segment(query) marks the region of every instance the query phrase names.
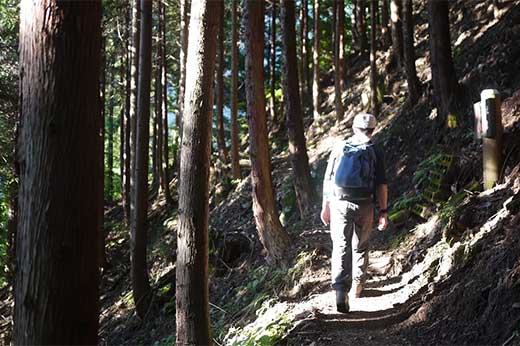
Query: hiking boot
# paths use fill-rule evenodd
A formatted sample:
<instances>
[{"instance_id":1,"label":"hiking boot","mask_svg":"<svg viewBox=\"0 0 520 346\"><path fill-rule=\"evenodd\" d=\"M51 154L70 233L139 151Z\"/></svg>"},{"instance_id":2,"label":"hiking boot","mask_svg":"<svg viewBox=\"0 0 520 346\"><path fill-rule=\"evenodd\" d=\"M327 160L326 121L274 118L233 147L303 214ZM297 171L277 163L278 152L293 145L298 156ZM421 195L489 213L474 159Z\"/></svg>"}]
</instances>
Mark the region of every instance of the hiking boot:
<instances>
[{"instance_id":1,"label":"hiking boot","mask_svg":"<svg viewBox=\"0 0 520 346\"><path fill-rule=\"evenodd\" d=\"M343 313L347 313L349 312L349 308L348 295L344 290L336 290L336 303L337 311Z\"/></svg>"}]
</instances>

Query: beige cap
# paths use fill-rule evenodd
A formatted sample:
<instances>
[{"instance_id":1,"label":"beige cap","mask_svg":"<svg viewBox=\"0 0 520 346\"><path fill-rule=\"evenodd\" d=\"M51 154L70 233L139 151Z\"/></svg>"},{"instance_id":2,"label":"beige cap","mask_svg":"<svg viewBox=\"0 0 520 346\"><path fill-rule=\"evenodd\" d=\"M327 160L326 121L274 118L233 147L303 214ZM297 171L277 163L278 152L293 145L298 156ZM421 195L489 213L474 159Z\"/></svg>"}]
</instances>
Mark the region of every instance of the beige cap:
<instances>
[{"instance_id":1,"label":"beige cap","mask_svg":"<svg viewBox=\"0 0 520 346\"><path fill-rule=\"evenodd\" d=\"M371 129L375 128L377 124L377 120L376 119L372 114L364 113L360 113L355 116L355 117L353 121L353 127L363 129Z\"/></svg>"}]
</instances>

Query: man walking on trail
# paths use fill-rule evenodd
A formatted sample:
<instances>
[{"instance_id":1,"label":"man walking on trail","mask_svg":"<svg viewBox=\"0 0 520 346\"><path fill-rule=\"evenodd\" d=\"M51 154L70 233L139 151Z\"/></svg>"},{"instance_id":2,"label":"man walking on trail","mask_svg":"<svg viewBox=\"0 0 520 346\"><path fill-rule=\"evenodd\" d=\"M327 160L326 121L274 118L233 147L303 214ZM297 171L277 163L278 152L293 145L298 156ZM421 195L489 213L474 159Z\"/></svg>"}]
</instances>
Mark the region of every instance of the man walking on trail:
<instances>
[{"instance_id":1,"label":"man walking on trail","mask_svg":"<svg viewBox=\"0 0 520 346\"><path fill-rule=\"evenodd\" d=\"M339 312L345 313L349 311L348 292L352 290L356 298L361 295L365 279L365 272L368 265L369 236L372 230L374 213L373 203L375 193L380 207L378 229L382 231L388 227L387 208L388 193L383 152L370 141L377 122L372 114L360 113L354 118L353 125L354 135L348 139L340 142L335 145L330 155L323 183L323 200L321 218L325 225L330 224L331 237L333 244L331 277L332 275L332 286L336 292L336 305Z\"/></svg>"}]
</instances>

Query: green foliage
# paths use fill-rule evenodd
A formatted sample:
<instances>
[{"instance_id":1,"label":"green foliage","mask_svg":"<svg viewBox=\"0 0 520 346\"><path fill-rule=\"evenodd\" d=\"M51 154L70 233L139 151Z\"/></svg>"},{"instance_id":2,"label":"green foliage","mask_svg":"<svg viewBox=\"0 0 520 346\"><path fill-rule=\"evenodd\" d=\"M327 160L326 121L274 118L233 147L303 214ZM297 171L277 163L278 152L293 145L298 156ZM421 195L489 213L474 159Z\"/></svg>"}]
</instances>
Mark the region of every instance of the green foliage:
<instances>
[{"instance_id":1,"label":"green foliage","mask_svg":"<svg viewBox=\"0 0 520 346\"><path fill-rule=\"evenodd\" d=\"M392 211L393 213L399 211L412 208L414 206L418 203L419 203L421 199L416 195L404 195L399 198L393 203Z\"/></svg>"},{"instance_id":2,"label":"green foliage","mask_svg":"<svg viewBox=\"0 0 520 346\"><path fill-rule=\"evenodd\" d=\"M19 1L15 0L0 0L0 47L3 47L0 51L0 82L0 288L6 284L5 278L7 269L6 264L8 247L7 243L8 237L7 230L7 226L9 215L9 200L11 196L12 187L17 184L12 169L14 146L14 131L18 108L18 86L17 82L18 74L18 70L17 66L18 56L17 50L18 46Z\"/></svg>"},{"instance_id":3,"label":"green foliage","mask_svg":"<svg viewBox=\"0 0 520 346\"><path fill-rule=\"evenodd\" d=\"M287 329L290 322L281 310L273 306L281 292L291 288L301 277L305 269L309 267L316 256L315 252L303 251L297 255L293 267L286 269L260 266L252 270L249 275L249 280L235 289L227 303L223 306L224 314L219 310L214 312L220 314L220 318L212 318L215 322L215 332L217 340L222 340L226 334L233 335L234 345L272 345ZM242 329L241 325L244 320L248 320L256 316L255 320ZM269 321L261 320L266 317ZM240 320L236 320L240 316Z\"/></svg>"},{"instance_id":4,"label":"green foliage","mask_svg":"<svg viewBox=\"0 0 520 346\"><path fill-rule=\"evenodd\" d=\"M157 341L152 345L155 346L170 346L175 344L176 340L176 335L168 335L168 336L164 338L159 341Z\"/></svg>"},{"instance_id":5,"label":"green foliage","mask_svg":"<svg viewBox=\"0 0 520 346\"><path fill-rule=\"evenodd\" d=\"M248 325L244 328L230 331L234 336L226 343L232 346L270 346L275 345L286 333L292 325L292 319L286 315L284 310L280 311L278 307L274 305L272 299L264 303L258 311L258 318L255 322Z\"/></svg>"},{"instance_id":6,"label":"green foliage","mask_svg":"<svg viewBox=\"0 0 520 346\"><path fill-rule=\"evenodd\" d=\"M442 204L439 211L439 215L441 219L442 225L446 227L451 227L453 223L458 212L459 208L465 199L468 195L469 191L463 190L451 196L446 202Z\"/></svg>"}]
</instances>

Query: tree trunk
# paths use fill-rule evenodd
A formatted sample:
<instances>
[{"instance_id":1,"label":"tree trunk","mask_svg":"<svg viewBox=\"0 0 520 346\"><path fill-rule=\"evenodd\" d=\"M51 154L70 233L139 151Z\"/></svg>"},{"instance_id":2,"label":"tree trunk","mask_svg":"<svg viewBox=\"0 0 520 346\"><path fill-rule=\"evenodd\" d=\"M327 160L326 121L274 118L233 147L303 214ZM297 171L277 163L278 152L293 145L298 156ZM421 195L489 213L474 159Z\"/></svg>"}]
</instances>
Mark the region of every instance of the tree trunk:
<instances>
[{"instance_id":1,"label":"tree trunk","mask_svg":"<svg viewBox=\"0 0 520 346\"><path fill-rule=\"evenodd\" d=\"M135 208L135 213L131 227L131 267L133 296L137 314L143 319L148 309L150 289L147 264L147 221L148 199L148 187L149 133L150 111L151 67L151 31L152 21L151 0L141 0L141 15L139 61L139 72L137 118L136 159L136 168L134 172L135 189L133 197Z\"/></svg>"},{"instance_id":2,"label":"tree trunk","mask_svg":"<svg viewBox=\"0 0 520 346\"><path fill-rule=\"evenodd\" d=\"M376 34L377 30L376 15L377 0L370 0L370 18L371 22L370 43L370 80L371 98L371 111L374 116L378 118L380 111L380 105L378 97L378 77L376 60L377 56L377 45Z\"/></svg>"},{"instance_id":3,"label":"tree trunk","mask_svg":"<svg viewBox=\"0 0 520 346\"><path fill-rule=\"evenodd\" d=\"M390 4L391 14L391 25L392 47L392 59L397 65L398 69L402 69L403 65L404 56L403 47L403 30L401 17L402 9L402 0L391 0Z\"/></svg>"},{"instance_id":4,"label":"tree trunk","mask_svg":"<svg viewBox=\"0 0 520 346\"><path fill-rule=\"evenodd\" d=\"M125 170L124 172L125 158L124 160L125 152L125 111L125 103L121 102L120 110L119 125L119 139L120 137L119 146L119 157L120 179L120 188L122 199L123 208L125 207L124 192L124 178ZM121 52L120 63L120 71L119 75L120 79L120 84L121 86L125 85L126 75L126 66L125 62L126 50L124 46ZM125 96L125 93L121 94Z\"/></svg>"},{"instance_id":5,"label":"tree trunk","mask_svg":"<svg viewBox=\"0 0 520 346\"><path fill-rule=\"evenodd\" d=\"M351 32L352 38L351 43L352 41L352 50L354 51L359 48L359 34L357 31L357 12L358 0L351 0L352 5L352 9L350 18L351 22Z\"/></svg>"},{"instance_id":6,"label":"tree trunk","mask_svg":"<svg viewBox=\"0 0 520 346\"><path fill-rule=\"evenodd\" d=\"M107 158L108 173L107 190L107 201L110 205L113 200L113 185L114 177L113 173L114 165L114 133L115 129L114 122L114 89L110 83L109 86L110 90L109 97L108 108L108 112L105 116L105 120L108 124L107 132L108 132L107 141L108 139ZM110 77L115 79L115 72Z\"/></svg>"},{"instance_id":7,"label":"tree trunk","mask_svg":"<svg viewBox=\"0 0 520 346\"><path fill-rule=\"evenodd\" d=\"M281 260L285 257L285 251L290 243L288 235L280 223L276 207L272 182L268 143L266 114L265 113L265 100L263 84L263 69L262 64L264 40L263 31L263 20L264 10L263 3L255 0L245 0L244 18L246 57L245 63L246 79L246 92L249 127L253 207L256 224L260 239L270 258L276 261Z\"/></svg>"},{"instance_id":8,"label":"tree trunk","mask_svg":"<svg viewBox=\"0 0 520 346\"><path fill-rule=\"evenodd\" d=\"M237 2L233 0L232 9L232 89L231 93L232 97L231 108L232 156L232 170L234 179L241 179L242 177L239 161L240 160L239 153L239 129L237 115L238 117L238 45L238 32L239 26L237 10Z\"/></svg>"},{"instance_id":9,"label":"tree trunk","mask_svg":"<svg viewBox=\"0 0 520 346\"><path fill-rule=\"evenodd\" d=\"M219 27L220 16L216 15L220 8L220 1L201 0L192 2L190 29L189 56L187 69L190 76L186 83L184 125L180 179L179 222L177 244L176 285L176 300L177 304L176 323L177 327L176 334L177 345L211 345L209 311L208 272L209 174L211 139L214 76L217 45L217 34Z\"/></svg>"},{"instance_id":10,"label":"tree trunk","mask_svg":"<svg viewBox=\"0 0 520 346\"><path fill-rule=\"evenodd\" d=\"M356 0L357 4L355 8L356 12L355 16L356 18L356 29L358 37L358 47L361 54L367 50L366 19L366 5L365 0Z\"/></svg>"},{"instance_id":11,"label":"tree trunk","mask_svg":"<svg viewBox=\"0 0 520 346\"><path fill-rule=\"evenodd\" d=\"M299 84L299 88L301 97L303 98L307 91L306 81L307 81L305 69L306 57L306 7L307 5L305 0L301 0L300 4L300 8L299 32L299 45L298 74L300 83Z\"/></svg>"},{"instance_id":12,"label":"tree trunk","mask_svg":"<svg viewBox=\"0 0 520 346\"><path fill-rule=\"evenodd\" d=\"M445 1L436 1L428 0L428 10L429 32L432 78L434 93L434 99L437 107L439 126L446 126L449 115L455 116L455 111L457 106L456 101L461 94L460 89L452 59L452 53L450 37L449 18L449 3Z\"/></svg>"},{"instance_id":13,"label":"tree trunk","mask_svg":"<svg viewBox=\"0 0 520 346\"><path fill-rule=\"evenodd\" d=\"M271 27L270 62L269 66L270 86L270 115L272 121L277 122L276 102L275 93L276 77L275 73L276 69L276 27L277 7L276 5L278 0L272 0L271 17Z\"/></svg>"},{"instance_id":14,"label":"tree trunk","mask_svg":"<svg viewBox=\"0 0 520 346\"><path fill-rule=\"evenodd\" d=\"M140 0L133 0L132 6L132 64L131 68L130 119L130 200L130 226L135 218L136 208L134 195L136 187L135 175L136 165L136 143L137 121L137 102L138 94L139 60L140 38Z\"/></svg>"},{"instance_id":15,"label":"tree trunk","mask_svg":"<svg viewBox=\"0 0 520 346\"><path fill-rule=\"evenodd\" d=\"M125 107L125 130L124 143L125 147L124 152L125 152L124 161L124 177L123 182L124 188L123 192L124 202L125 220L127 225L130 225L130 207L131 201L130 196L131 164L130 166L131 154L131 117L130 113L131 103L131 81L132 57L133 44L130 40L131 30L131 17L132 7L130 6L128 10L126 21L126 37L127 45L126 64Z\"/></svg>"},{"instance_id":16,"label":"tree trunk","mask_svg":"<svg viewBox=\"0 0 520 346\"><path fill-rule=\"evenodd\" d=\"M300 96L298 87L299 83L295 60L297 60L296 49L295 10L295 3L291 0L284 0L282 10L283 49L284 63L284 98L287 128L288 132L290 157L294 178L294 185L301 217L309 215L312 211L315 193L311 178L303 126L302 113Z\"/></svg>"},{"instance_id":17,"label":"tree trunk","mask_svg":"<svg viewBox=\"0 0 520 346\"><path fill-rule=\"evenodd\" d=\"M167 73L166 46L166 10L164 2L160 1L159 4L160 14L159 18L160 28L160 45L162 46L161 53L161 73L162 97L163 123L163 167L161 167L161 185L164 192L167 204L171 207L173 204L173 199L171 195L169 183L169 133L168 110Z\"/></svg>"},{"instance_id":18,"label":"tree trunk","mask_svg":"<svg viewBox=\"0 0 520 346\"><path fill-rule=\"evenodd\" d=\"M343 55L343 41L344 19L344 5L343 0L338 1L334 1L334 15L336 19L335 22L334 47L334 70L335 92L335 105L336 117L338 122L342 121L344 117L344 110L342 98L344 69L343 62L344 62Z\"/></svg>"},{"instance_id":19,"label":"tree trunk","mask_svg":"<svg viewBox=\"0 0 520 346\"><path fill-rule=\"evenodd\" d=\"M157 57L155 53L152 65L151 75L153 76L154 86L154 98L153 105L154 111L151 115L152 120L151 149L151 155L152 161L151 165L152 173L152 178L151 189L152 193L158 192L159 186L159 175L157 154L158 148L158 125L160 121L157 117L157 111L156 113L157 105L157 77L158 73L157 64ZM151 48L152 51L156 52L155 50L156 46L153 41Z\"/></svg>"},{"instance_id":20,"label":"tree trunk","mask_svg":"<svg viewBox=\"0 0 520 346\"><path fill-rule=\"evenodd\" d=\"M190 0L180 0L180 51L179 62L180 78L179 82L178 103L179 107L177 119L177 126L179 133L178 139L180 144L182 143L183 127L184 101L185 96L186 74L186 70L188 47L189 31L188 31L190 12ZM180 172L181 160L180 149L178 150L177 167L177 172Z\"/></svg>"},{"instance_id":21,"label":"tree trunk","mask_svg":"<svg viewBox=\"0 0 520 346\"><path fill-rule=\"evenodd\" d=\"M385 49L389 47L391 42L391 30L389 26L389 4L388 0L383 0L381 4L381 46Z\"/></svg>"},{"instance_id":22,"label":"tree trunk","mask_svg":"<svg viewBox=\"0 0 520 346\"><path fill-rule=\"evenodd\" d=\"M320 52L320 42L321 38L320 31L320 10L319 8L320 0L314 0L314 11L313 15L314 19L314 29L313 38L314 42L313 57L313 90L312 94L313 100L313 116L316 121L320 116L320 97L319 93L320 87L320 68L319 64Z\"/></svg>"},{"instance_id":23,"label":"tree trunk","mask_svg":"<svg viewBox=\"0 0 520 346\"><path fill-rule=\"evenodd\" d=\"M98 194L97 198L98 202L101 206L97 211L97 216L100 227L100 231L98 239L98 263L101 268L105 267L106 261L105 247L104 224L105 182L105 161L105 142L105 117L106 83L106 41L103 37L102 41L101 62L99 97L100 104L99 111L100 130L98 134L100 137L99 145L97 149L100 160L98 163L97 172L97 178L101 181L102 187Z\"/></svg>"},{"instance_id":24,"label":"tree trunk","mask_svg":"<svg viewBox=\"0 0 520 346\"><path fill-rule=\"evenodd\" d=\"M20 167L19 222L17 241L17 275L15 287L14 343L20 345L63 344L98 344L99 294L99 273L97 251L101 224L97 215L102 206L98 198L102 191L102 182L99 177L101 139L99 135L101 128L99 88L101 41L101 2L28 1L24 0L20 7L20 86L21 124L18 150Z\"/></svg>"},{"instance_id":25,"label":"tree trunk","mask_svg":"<svg viewBox=\"0 0 520 346\"><path fill-rule=\"evenodd\" d=\"M419 98L421 88L419 78L418 80L415 64L414 31L413 14L413 7L412 0L403 0L403 32L404 54L405 69L409 93L408 98L410 105L414 106L417 102Z\"/></svg>"},{"instance_id":26,"label":"tree trunk","mask_svg":"<svg viewBox=\"0 0 520 346\"><path fill-rule=\"evenodd\" d=\"M163 47L162 43L161 18L161 1L156 1L157 11L157 31L158 39L156 45L156 64L155 87L155 119L157 132L155 153L156 157L156 166L155 170L157 175L159 193L164 193L165 187L165 182L163 172L163 138L164 140L163 127L164 123L163 118L163 97L162 74L163 67L162 52Z\"/></svg>"},{"instance_id":27,"label":"tree trunk","mask_svg":"<svg viewBox=\"0 0 520 346\"><path fill-rule=\"evenodd\" d=\"M227 163L228 152L225 141L224 122L224 117L223 113L224 109L224 45L225 41L224 34L224 26L220 24L219 28L217 53L218 51L217 88L217 140L220 158L224 164ZM220 9L219 8L220 22L224 24L224 13L225 15L224 1L219 1Z\"/></svg>"}]
</instances>

